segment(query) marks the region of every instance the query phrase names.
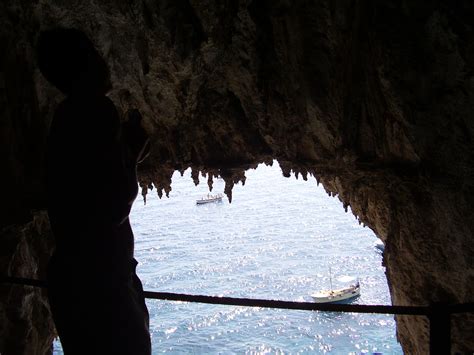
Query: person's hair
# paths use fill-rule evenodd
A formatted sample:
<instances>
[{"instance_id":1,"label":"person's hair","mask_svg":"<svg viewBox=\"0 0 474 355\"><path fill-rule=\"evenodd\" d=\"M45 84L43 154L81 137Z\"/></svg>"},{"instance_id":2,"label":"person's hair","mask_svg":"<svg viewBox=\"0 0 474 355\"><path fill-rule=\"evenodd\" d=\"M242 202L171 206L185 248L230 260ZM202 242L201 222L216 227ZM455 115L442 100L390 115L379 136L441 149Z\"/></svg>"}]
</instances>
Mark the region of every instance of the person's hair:
<instances>
[{"instance_id":1,"label":"person's hair","mask_svg":"<svg viewBox=\"0 0 474 355\"><path fill-rule=\"evenodd\" d=\"M40 33L37 45L37 60L39 68L46 79L64 93L69 94L74 91L82 91L107 92L110 88L110 76L108 68L105 62L87 36L80 30L68 28L54 28Z\"/></svg>"}]
</instances>

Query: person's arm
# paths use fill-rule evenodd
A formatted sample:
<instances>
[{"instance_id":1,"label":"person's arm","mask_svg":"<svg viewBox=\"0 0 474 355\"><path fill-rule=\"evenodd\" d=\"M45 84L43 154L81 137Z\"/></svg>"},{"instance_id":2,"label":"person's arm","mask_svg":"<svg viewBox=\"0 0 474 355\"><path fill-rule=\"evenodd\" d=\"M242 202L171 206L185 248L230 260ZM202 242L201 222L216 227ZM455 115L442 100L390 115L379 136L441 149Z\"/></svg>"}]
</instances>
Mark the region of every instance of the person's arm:
<instances>
[{"instance_id":1,"label":"person's arm","mask_svg":"<svg viewBox=\"0 0 474 355\"><path fill-rule=\"evenodd\" d=\"M132 109L127 112L128 120L122 124L121 145L122 143L129 164L135 165L143 161L149 155L149 138L145 131L141 125L142 116L137 109Z\"/></svg>"},{"instance_id":2,"label":"person's arm","mask_svg":"<svg viewBox=\"0 0 474 355\"><path fill-rule=\"evenodd\" d=\"M127 219L133 202L137 196L138 190L136 167L138 156L140 152L139 143L146 139L146 134L140 132L140 127L128 127L124 130L120 130L120 122L116 108L110 99L106 98L101 105L99 121L95 137L91 143L95 142L98 160L97 173L99 188L95 200L96 212L106 224L119 225Z\"/></svg>"}]
</instances>

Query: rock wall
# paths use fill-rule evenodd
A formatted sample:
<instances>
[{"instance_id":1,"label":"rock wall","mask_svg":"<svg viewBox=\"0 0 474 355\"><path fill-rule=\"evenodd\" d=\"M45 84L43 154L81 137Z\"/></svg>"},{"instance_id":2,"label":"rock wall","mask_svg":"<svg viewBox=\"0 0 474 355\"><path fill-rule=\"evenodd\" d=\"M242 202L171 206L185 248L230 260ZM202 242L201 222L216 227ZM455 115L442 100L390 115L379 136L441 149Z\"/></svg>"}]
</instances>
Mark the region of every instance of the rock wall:
<instances>
[{"instance_id":1,"label":"rock wall","mask_svg":"<svg viewBox=\"0 0 474 355\"><path fill-rule=\"evenodd\" d=\"M51 318L48 303L46 297L46 290L34 287L0 285L0 354L46 354L51 353L53 339L55 335L54 323ZM52 238L47 213L38 211L33 213L32 222L20 225L11 225L1 230L1 245L0 264L2 275L37 279L44 280L47 262L53 246L51 242Z\"/></svg>"},{"instance_id":2,"label":"rock wall","mask_svg":"<svg viewBox=\"0 0 474 355\"><path fill-rule=\"evenodd\" d=\"M468 1L446 2L345 0L294 1L232 0L217 2L187 0L99 1L62 1L42 0L34 2L6 0L0 4L0 46L6 50L0 56L0 113L1 131L0 156L9 173L0 174L6 195L0 208L2 228L31 220L30 209L44 208L43 164L45 135L60 94L43 80L34 63L34 44L39 30L58 25L79 28L91 37L111 68L114 87L110 95L121 112L137 106L145 116L144 125L152 138L152 154L139 173L144 195L154 186L160 195L170 193L172 172L192 167L196 183L201 173L207 173L209 186L216 175L224 177L229 200L234 182L245 181L245 170L277 158L286 177L293 170L304 177L313 176L355 213L357 217L387 243L384 262L394 305L425 305L435 301L472 303L474 291L473 195L474 189L473 109L474 99L474 6ZM427 354L428 323L422 316L397 318L398 336L406 354ZM453 317L453 350L465 352L474 350L474 317L463 315ZM17 323L18 327L33 329L44 321L40 316ZM34 259L20 261L29 264L46 260L49 252L45 249ZM2 232L2 247L7 233Z\"/></svg>"}]
</instances>

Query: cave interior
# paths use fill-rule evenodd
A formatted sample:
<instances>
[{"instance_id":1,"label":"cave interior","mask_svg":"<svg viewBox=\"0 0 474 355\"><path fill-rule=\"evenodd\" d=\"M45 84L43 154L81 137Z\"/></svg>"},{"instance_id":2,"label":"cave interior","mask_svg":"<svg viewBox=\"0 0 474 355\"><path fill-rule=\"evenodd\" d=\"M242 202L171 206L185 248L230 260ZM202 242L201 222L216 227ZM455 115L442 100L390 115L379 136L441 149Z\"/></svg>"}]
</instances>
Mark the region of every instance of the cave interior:
<instances>
[{"instance_id":1,"label":"cave interior","mask_svg":"<svg viewBox=\"0 0 474 355\"><path fill-rule=\"evenodd\" d=\"M80 29L90 37L110 67L113 87L109 95L122 115L130 108L138 108L144 117L143 126L151 138L151 154L139 168L139 182L144 198L147 193L170 194L172 173L192 168L192 178L197 182L200 174L207 174L209 187L216 176L225 179L227 199L232 200L232 186L245 180L245 171L277 159L285 177L294 173L322 184L330 196L335 196L385 243L384 262L393 305L423 306L438 302L457 304L474 302L474 215L473 211L474 193L474 4L468 0L452 2L341 0L296 1L230 0L219 2L185 0L99 1L23 1L7 0L0 3L0 144L2 200L0 215L1 275L42 279L54 245L46 213L45 154L48 131L55 109L63 96L40 75L34 54L39 31L57 26ZM44 290L4 284L0 285L0 354L47 354L51 349L54 331ZM406 354L428 354L429 325L424 317L397 316L397 336ZM474 318L471 312L451 316L452 353L474 352Z\"/></svg>"}]
</instances>

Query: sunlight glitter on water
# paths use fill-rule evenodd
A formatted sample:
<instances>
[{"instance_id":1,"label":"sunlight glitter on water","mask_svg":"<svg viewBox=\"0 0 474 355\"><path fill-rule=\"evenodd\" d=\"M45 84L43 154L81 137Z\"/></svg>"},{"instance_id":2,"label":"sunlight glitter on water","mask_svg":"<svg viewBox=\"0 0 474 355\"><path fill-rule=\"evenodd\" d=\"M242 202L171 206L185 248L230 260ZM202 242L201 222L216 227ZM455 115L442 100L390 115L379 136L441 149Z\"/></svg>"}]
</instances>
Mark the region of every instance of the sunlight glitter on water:
<instances>
[{"instance_id":1,"label":"sunlight glitter on water","mask_svg":"<svg viewBox=\"0 0 474 355\"><path fill-rule=\"evenodd\" d=\"M334 288L344 285L357 277L361 284L361 296L354 302L361 304L391 304L380 252L374 248L376 238L372 231L359 225L351 212L345 213L341 203L335 198L329 197L313 178L306 181L283 177L277 163L273 167L263 166L246 172L247 177L246 186L236 185L233 191L233 201L197 206L194 201L209 192L205 180L195 187L188 171L182 177L175 172L170 198L159 199L155 194L149 194L146 207L139 199L135 202L131 217L136 240L136 257L139 262L138 273L146 289L167 292L303 301L312 301L310 293L329 287L329 267L332 271ZM395 324L393 316L358 314L346 314L222 306L151 300L146 302L150 311L153 352L212 354L222 353L255 354L265 353L306 354L354 354L378 352L385 354L402 354L395 337ZM223 192L224 181L216 180L213 193Z\"/></svg>"},{"instance_id":2,"label":"sunlight glitter on water","mask_svg":"<svg viewBox=\"0 0 474 355\"><path fill-rule=\"evenodd\" d=\"M232 205L227 202L201 206L196 206L194 201L207 193L207 183L194 186L188 172L182 177L175 173L170 198L161 200L149 196L148 206L135 203L132 221L141 221L134 225L138 251L153 246L155 250L136 256L140 263L138 270L147 288L163 291L302 301L311 301L310 293L329 286L328 268L332 269L335 284L344 285L349 278L360 278L363 295L355 302L363 304L391 304L380 255L373 248L376 238L372 231L359 225L352 213L345 213L341 203L335 198L330 198L316 182L283 178L278 166L269 167L261 166L256 170L247 171L246 187L234 186ZM239 308L222 306L195 305L175 310L172 304L164 311L156 310L156 301L150 301L149 305L153 323L158 323L157 329L167 329L174 323L177 329L165 344L173 347L175 352L216 353L257 353L261 351L293 353L342 353L370 351L384 348L384 353L402 353L395 339L394 319L390 316L356 315L338 315L313 312L309 315L304 312ZM216 180L214 193L223 192L224 182ZM205 339L209 342L201 345L196 339ZM155 351L170 351L160 345Z\"/></svg>"}]
</instances>

